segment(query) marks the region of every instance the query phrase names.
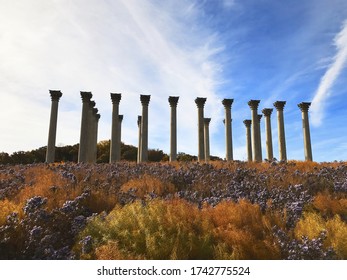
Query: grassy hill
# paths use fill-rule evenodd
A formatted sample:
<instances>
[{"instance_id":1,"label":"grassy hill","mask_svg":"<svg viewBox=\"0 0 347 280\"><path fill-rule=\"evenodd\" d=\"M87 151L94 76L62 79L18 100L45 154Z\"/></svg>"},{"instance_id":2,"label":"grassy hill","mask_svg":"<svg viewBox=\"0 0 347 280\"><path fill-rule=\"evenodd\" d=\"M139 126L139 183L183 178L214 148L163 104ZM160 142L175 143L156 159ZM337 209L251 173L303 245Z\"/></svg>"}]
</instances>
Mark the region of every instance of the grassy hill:
<instances>
[{"instance_id":1,"label":"grassy hill","mask_svg":"<svg viewBox=\"0 0 347 280\"><path fill-rule=\"evenodd\" d=\"M292 162L284 163L275 162L259 163L231 162L215 161L208 165L191 162L138 164L126 161L113 164L78 164L74 163L13 165L0 165L0 259L347 259L347 164L343 162L337 163Z\"/></svg>"}]
</instances>

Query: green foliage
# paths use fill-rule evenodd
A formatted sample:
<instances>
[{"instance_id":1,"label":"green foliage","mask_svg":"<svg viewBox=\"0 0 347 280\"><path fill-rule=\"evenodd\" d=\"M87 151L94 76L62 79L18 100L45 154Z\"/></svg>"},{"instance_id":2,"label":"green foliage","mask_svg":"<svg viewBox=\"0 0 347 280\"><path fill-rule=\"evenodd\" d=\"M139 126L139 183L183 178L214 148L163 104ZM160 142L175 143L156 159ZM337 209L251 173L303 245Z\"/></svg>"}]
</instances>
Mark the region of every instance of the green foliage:
<instances>
[{"instance_id":1,"label":"green foliage","mask_svg":"<svg viewBox=\"0 0 347 280\"><path fill-rule=\"evenodd\" d=\"M187 162L196 161L197 159L197 157L196 156L192 156L192 155L181 152L180 151L177 155L177 159L178 161Z\"/></svg>"}]
</instances>

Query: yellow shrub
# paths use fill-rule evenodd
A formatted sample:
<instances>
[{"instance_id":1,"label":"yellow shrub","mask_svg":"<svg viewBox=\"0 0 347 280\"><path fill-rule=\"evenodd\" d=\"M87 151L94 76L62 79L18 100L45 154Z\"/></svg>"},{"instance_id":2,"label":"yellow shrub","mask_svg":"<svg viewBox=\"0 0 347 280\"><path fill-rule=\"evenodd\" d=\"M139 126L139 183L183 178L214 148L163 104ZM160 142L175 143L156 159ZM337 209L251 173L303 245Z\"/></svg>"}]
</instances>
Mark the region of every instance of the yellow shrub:
<instances>
[{"instance_id":1,"label":"yellow shrub","mask_svg":"<svg viewBox=\"0 0 347 280\"><path fill-rule=\"evenodd\" d=\"M347 259L347 224L341 220L340 215L335 215L332 219L326 220L316 213L306 213L304 216L297 224L294 231L296 238L299 239L303 236L309 237L310 239L317 238L319 234L323 230L327 232L327 238L323 244L327 247L332 247L335 251L340 259Z\"/></svg>"},{"instance_id":2,"label":"yellow shrub","mask_svg":"<svg viewBox=\"0 0 347 280\"><path fill-rule=\"evenodd\" d=\"M158 200L152 200L145 207L139 202L127 205L122 208L118 206L105 218L97 218L88 224L82 236L91 235L95 241L95 247L102 252L108 251L117 252L110 254L115 257L128 258L167 259L209 259L213 257L213 241L211 225L208 219L204 219L200 211L197 207L182 200L174 200L170 201ZM117 242L117 249L112 245L108 242ZM104 253L98 256L105 256L108 255Z\"/></svg>"},{"instance_id":3,"label":"yellow shrub","mask_svg":"<svg viewBox=\"0 0 347 280\"><path fill-rule=\"evenodd\" d=\"M331 245L335 250L338 255L339 256L343 259L347 260L347 224L341 220L341 218L337 215L332 219L328 220L326 224L327 226L328 236L328 240L329 240Z\"/></svg>"},{"instance_id":4,"label":"yellow shrub","mask_svg":"<svg viewBox=\"0 0 347 280\"><path fill-rule=\"evenodd\" d=\"M110 241L109 240L106 244L96 248L95 253L96 259L101 260L135 260L144 259L143 257L132 255L130 252L126 251L121 251L118 246L116 242Z\"/></svg>"},{"instance_id":5,"label":"yellow shrub","mask_svg":"<svg viewBox=\"0 0 347 280\"><path fill-rule=\"evenodd\" d=\"M303 218L297 222L295 229L295 235L298 240L302 237L300 236L306 236L311 239L316 238L319 236L320 232L326 230L326 227L324 219L318 214L314 213L305 213L304 218Z\"/></svg>"},{"instance_id":6,"label":"yellow shrub","mask_svg":"<svg viewBox=\"0 0 347 280\"><path fill-rule=\"evenodd\" d=\"M7 199L0 201L0 226L4 225L6 222L6 220L7 216L13 212L17 212L18 214L22 215L22 210L20 205L18 205Z\"/></svg>"}]
</instances>

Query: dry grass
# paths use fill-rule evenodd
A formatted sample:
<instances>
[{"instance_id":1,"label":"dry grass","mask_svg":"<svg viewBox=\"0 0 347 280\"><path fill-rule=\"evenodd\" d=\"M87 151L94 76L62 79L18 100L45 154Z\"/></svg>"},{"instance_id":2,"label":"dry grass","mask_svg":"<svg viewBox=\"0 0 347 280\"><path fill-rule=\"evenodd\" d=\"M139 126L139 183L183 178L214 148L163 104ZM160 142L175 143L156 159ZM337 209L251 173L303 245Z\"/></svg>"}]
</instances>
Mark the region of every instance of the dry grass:
<instances>
[{"instance_id":1,"label":"dry grass","mask_svg":"<svg viewBox=\"0 0 347 280\"><path fill-rule=\"evenodd\" d=\"M322 194L324 193L321 193L316 196L314 200L313 205L324 217L331 217L337 214L343 217L347 218L347 199L345 198L332 198L328 193Z\"/></svg>"},{"instance_id":2,"label":"dry grass","mask_svg":"<svg viewBox=\"0 0 347 280\"><path fill-rule=\"evenodd\" d=\"M120 189L122 192L126 192L132 189L136 190L136 195L141 198L145 198L150 192L155 193L155 194L160 196L167 193L174 193L175 191L175 187L172 183L168 182L164 182L161 180L155 177L146 174L138 178L129 180L128 182L122 185Z\"/></svg>"}]
</instances>

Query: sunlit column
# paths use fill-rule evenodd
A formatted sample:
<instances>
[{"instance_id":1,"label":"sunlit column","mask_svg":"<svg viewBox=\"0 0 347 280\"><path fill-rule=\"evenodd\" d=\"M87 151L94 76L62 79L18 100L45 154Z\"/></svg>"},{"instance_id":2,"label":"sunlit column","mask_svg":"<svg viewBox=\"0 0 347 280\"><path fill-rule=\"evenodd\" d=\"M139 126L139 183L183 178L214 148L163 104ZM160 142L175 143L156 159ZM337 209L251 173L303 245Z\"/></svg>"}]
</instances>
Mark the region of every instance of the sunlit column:
<instances>
[{"instance_id":1,"label":"sunlit column","mask_svg":"<svg viewBox=\"0 0 347 280\"><path fill-rule=\"evenodd\" d=\"M56 133L57 125L58 107L59 99L60 99L62 95L61 91L57 90L51 90L49 91L51 98L51 108L50 123L49 128L48 141L46 153L46 163L50 163L54 162L55 158L55 153Z\"/></svg>"},{"instance_id":2,"label":"sunlit column","mask_svg":"<svg viewBox=\"0 0 347 280\"><path fill-rule=\"evenodd\" d=\"M110 96L111 96L112 106L112 126L111 133L110 154L110 163L112 162L119 161L120 159L120 150L119 133L119 129L118 131L119 125L119 105L121 98L121 94L119 93L111 93Z\"/></svg>"},{"instance_id":3,"label":"sunlit column","mask_svg":"<svg viewBox=\"0 0 347 280\"><path fill-rule=\"evenodd\" d=\"M251 127L252 121L250 120L244 120L243 123L245 124L246 130L246 139L247 155L247 159L248 161L252 161L252 146L251 131Z\"/></svg>"},{"instance_id":4,"label":"sunlit column","mask_svg":"<svg viewBox=\"0 0 347 280\"><path fill-rule=\"evenodd\" d=\"M301 109L302 115L303 134L304 140L304 146L305 160L307 161L311 161L313 160L312 155L311 141L310 134L309 122L308 113L309 108L311 104L310 102L302 102L298 104L298 107Z\"/></svg>"},{"instance_id":5,"label":"sunlit column","mask_svg":"<svg viewBox=\"0 0 347 280\"><path fill-rule=\"evenodd\" d=\"M95 101L91 101L89 102L88 119L88 139L87 158L87 162L93 163L94 151L94 143L95 121L95 117L93 112L95 108L94 108L96 104Z\"/></svg>"},{"instance_id":6,"label":"sunlit column","mask_svg":"<svg viewBox=\"0 0 347 280\"><path fill-rule=\"evenodd\" d=\"M138 116L137 122L138 128L138 142L137 159L137 163L140 163L141 161L141 138L142 140L141 126L142 116Z\"/></svg>"},{"instance_id":7,"label":"sunlit column","mask_svg":"<svg viewBox=\"0 0 347 280\"><path fill-rule=\"evenodd\" d=\"M204 137L204 105L206 101L206 98L203 98L199 97L195 99L195 102L198 108L198 161L204 161L205 159Z\"/></svg>"},{"instance_id":8,"label":"sunlit column","mask_svg":"<svg viewBox=\"0 0 347 280\"><path fill-rule=\"evenodd\" d=\"M261 156L259 153L259 142L258 144L259 139L258 130L259 132L258 125L259 123L258 114L257 110L260 102L260 100L250 100L248 103L249 107L251 108L252 124L252 131L251 135L252 139L252 149L253 161L262 161Z\"/></svg>"},{"instance_id":9,"label":"sunlit column","mask_svg":"<svg viewBox=\"0 0 347 280\"><path fill-rule=\"evenodd\" d=\"M271 115L273 111L273 109L271 108L264 108L262 111L263 115L264 113L265 121L266 139L266 146L267 158L268 160L272 160L273 158L273 149L272 138L271 119Z\"/></svg>"},{"instance_id":10,"label":"sunlit column","mask_svg":"<svg viewBox=\"0 0 347 280\"><path fill-rule=\"evenodd\" d=\"M231 122L232 124L231 112L231 108L233 101L233 99L223 99L222 104L224 105L225 111L225 117L224 121L225 125L225 135L226 155L226 160L229 161L233 160L233 152L232 133L232 129Z\"/></svg>"},{"instance_id":11,"label":"sunlit column","mask_svg":"<svg viewBox=\"0 0 347 280\"><path fill-rule=\"evenodd\" d=\"M78 162L86 162L87 160L88 144L88 129L89 109L89 104L90 100L92 97L92 93L90 92L80 92L80 93L82 100L82 112L81 125L80 138L79 151L78 158Z\"/></svg>"},{"instance_id":12,"label":"sunlit column","mask_svg":"<svg viewBox=\"0 0 347 280\"><path fill-rule=\"evenodd\" d=\"M209 126L211 119L212 118L204 118L204 142L205 156L205 160L206 162L210 161L210 143L209 130Z\"/></svg>"},{"instance_id":13,"label":"sunlit column","mask_svg":"<svg viewBox=\"0 0 347 280\"><path fill-rule=\"evenodd\" d=\"M262 160L262 149L261 132L261 126L260 126L262 115L258 114L258 120L257 124L258 134L257 132L258 138L257 142L258 144L258 154L261 162Z\"/></svg>"},{"instance_id":14,"label":"sunlit column","mask_svg":"<svg viewBox=\"0 0 347 280\"><path fill-rule=\"evenodd\" d=\"M97 108L93 108L92 110L92 114L91 123L92 121L91 130L91 134L90 149L91 157L89 161L89 162L94 163L96 162L96 158L97 142L97 123L96 116L98 112L98 110Z\"/></svg>"},{"instance_id":15,"label":"sunlit column","mask_svg":"<svg viewBox=\"0 0 347 280\"><path fill-rule=\"evenodd\" d=\"M96 163L97 159L97 151L98 135L98 125L100 117L100 114L95 114L95 131L94 135L95 139L94 142L94 149L93 162Z\"/></svg>"},{"instance_id":16,"label":"sunlit column","mask_svg":"<svg viewBox=\"0 0 347 280\"><path fill-rule=\"evenodd\" d=\"M147 162L148 160L148 108L150 100L150 95L142 95L141 94L140 99L142 106L142 112L141 131L141 162Z\"/></svg>"},{"instance_id":17,"label":"sunlit column","mask_svg":"<svg viewBox=\"0 0 347 280\"><path fill-rule=\"evenodd\" d=\"M286 103L285 101L277 101L273 104L277 111L277 120L278 128L279 156L279 160L281 161L285 161L287 160L286 147L285 133L284 124L284 118L283 113L284 107Z\"/></svg>"},{"instance_id":18,"label":"sunlit column","mask_svg":"<svg viewBox=\"0 0 347 280\"><path fill-rule=\"evenodd\" d=\"M171 108L170 117L170 162L175 161L176 161L177 157L177 106L179 98L179 97L174 96L170 96L168 99Z\"/></svg>"},{"instance_id":19,"label":"sunlit column","mask_svg":"<svg viewBox=\"0 0 347 280\"><path fill-rule=\"evenodd\" d=\"M121 158L121 137L122 127L123 115L119 115L118 118L118 124L119 128L118 129L119 133L118 134L119 150L119 161Z\"/></svg>"}]
</instances>

